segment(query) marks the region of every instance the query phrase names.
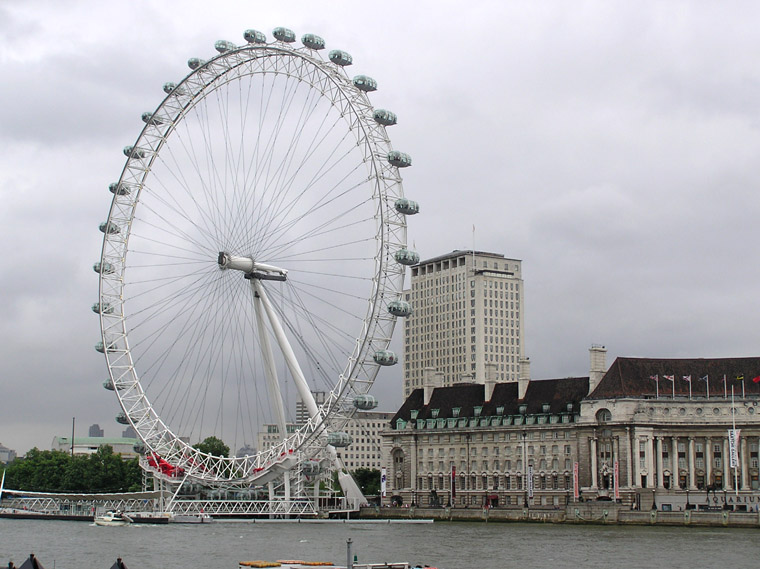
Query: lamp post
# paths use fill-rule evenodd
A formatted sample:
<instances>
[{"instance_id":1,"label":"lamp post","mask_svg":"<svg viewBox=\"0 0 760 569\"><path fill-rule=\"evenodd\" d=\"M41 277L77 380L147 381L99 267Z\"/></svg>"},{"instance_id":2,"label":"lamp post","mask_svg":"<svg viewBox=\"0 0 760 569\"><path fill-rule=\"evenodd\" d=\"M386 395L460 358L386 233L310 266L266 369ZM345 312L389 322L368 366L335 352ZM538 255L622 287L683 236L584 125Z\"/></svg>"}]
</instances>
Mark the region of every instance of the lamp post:
<instances>
[{"instance_id":1,"label":"lamp post","mask_svg":"<svg viewBox=\"0 0 760 569\"><path fill-rule=\"evenodd\" d=\"M527 471L528 473L527 464L527 447L526 445L527 433L524 429L522 432L523 448L523 457L524 491L524 507L527 508L529 507L528 496L528 482Z\"/></svg>"}]
</instances>

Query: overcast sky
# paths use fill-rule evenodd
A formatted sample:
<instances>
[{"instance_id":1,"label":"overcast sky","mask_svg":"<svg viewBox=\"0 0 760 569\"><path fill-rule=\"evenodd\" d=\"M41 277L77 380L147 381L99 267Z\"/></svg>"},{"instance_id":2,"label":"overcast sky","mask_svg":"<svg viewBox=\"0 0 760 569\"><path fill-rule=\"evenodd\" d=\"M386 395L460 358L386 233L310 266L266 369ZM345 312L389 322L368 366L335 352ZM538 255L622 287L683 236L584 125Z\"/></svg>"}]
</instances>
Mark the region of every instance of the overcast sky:
<instances>
[{"instance_id":1,"label":"overcast sky","mask_svg":"<svg viewBox=\"0 0 760 569\"><path fill-rule=\"evenodd\" d=\"M270 33L276 25L323 36L329 49L344 49L354 56L352 72L370 75L380 84L372 104L395 111L400 121L390 132L394 147L411 154L415 165L403 171L405 194L421 203L421 214L410 219L409 238L424 259L465 247L474 247L524 260L526 345L534 379L588 374L588 346L606 344L609 364L617 356L666 357L758 356L760 205L760 65L760 5L755 2L382 1L196 2L0 1L0 248L0 442L22 453L34 446L49 448L54 435L68 435L75 415L80 436L94 422L116 437L124 427L115 423L116 398L100 386L106 375L104 357L92 349L100 333L90 305L97 300L97 277L90 266L99 258L102 235L97 228L110 207L109 183L117 179L125 161L121 148L135 140L141 129L140 113L155 108L163 97L162 84L185 76L189 57L210 57L219 38L241 44L246 27ZM401 366L383 371L376 390L383 410L394 410L401 402Z\"/></svg>"}]
</instances>

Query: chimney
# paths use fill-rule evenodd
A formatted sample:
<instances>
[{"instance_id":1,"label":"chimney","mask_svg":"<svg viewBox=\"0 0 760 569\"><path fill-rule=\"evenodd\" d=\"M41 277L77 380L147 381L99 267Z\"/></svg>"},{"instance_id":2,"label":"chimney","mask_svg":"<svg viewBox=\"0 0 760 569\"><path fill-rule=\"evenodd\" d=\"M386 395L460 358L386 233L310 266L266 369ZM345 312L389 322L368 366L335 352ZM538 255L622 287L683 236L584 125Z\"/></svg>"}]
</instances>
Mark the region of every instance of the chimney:
<instances>
[{"instance_id":1,"label":"chimney","mask_svg":"<svg viewBox=\"0 0 760 569\"><path fill-rule=\"evenodd\" d=\"M589 385L589 395L593 392L600 382L606 372L606 348L602 345L593 344L589 350L590 360Z\"/></svg>"},{"instance_id":2,"label":"chimney","mask_svg":"<svg viewBox=\"0 0 760 569\"><path fill-rule=\"evenodd\" d=\"M424 396L423 404L428 405L432 396L433 391L436 386L436 378L437 374L434 367L425 367L423 370L423 380Z\"/></svg>"},{"instance_id":3,"label":"chimney","mask_svg":"<svg viewBox=\"0 0 760 569\"><path fill-rule=\"evenodd\" d=\"M487 402L491 400L495 386L497 382L497 368L496 364L492 363L487 363L486 366L485 393L484 400Z\"/></svg>"},{"instance_id":4,"label":"chimney","mask_svg":"<svg viewBox=\"0 0 760 569\"><path fill-rule=\"evenodd\" d=\"M530 359L527 357L519 359L518 393L518 399L522 401L525 397L530 380Z\"/></svg>"}]
</instances>

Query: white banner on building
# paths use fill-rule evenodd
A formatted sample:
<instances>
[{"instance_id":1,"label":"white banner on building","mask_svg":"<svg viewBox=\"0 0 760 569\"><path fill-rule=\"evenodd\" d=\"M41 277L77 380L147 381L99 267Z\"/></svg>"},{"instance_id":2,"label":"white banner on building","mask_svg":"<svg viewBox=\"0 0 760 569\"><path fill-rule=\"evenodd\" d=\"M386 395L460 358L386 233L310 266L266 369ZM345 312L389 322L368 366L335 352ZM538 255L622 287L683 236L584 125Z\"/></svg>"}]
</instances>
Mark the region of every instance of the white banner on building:
<instances>
[{"instance_id":1,"label":"white banner on building","mask_svg":"<svg viewBox=\"0 0 760 569\"><path fill-rule=\"evenodd\" d=\"M533 466L528 466L527 481L528 497L532 499L534 495L534 475Z\"/></svg>"},{"instance_id":2,"label":"white banner on building","mask_svg":"<svg viewBox=\"0 0 760 569\"><path fill-rule=\"evenodd\" d=\"M574 461L573 466L573 486L574 498L577 502L580 496L579 477L579 463Z\"/></svg>"},{"instance_id":3,"label":"white banner on building","mask_svg":"<svg viewBox=\"0 0 760 569\"><path fill-rule=\"evenodd\" d=\"M386 496L386 468L382 466L381 471L381 478L380 482L381 488L381 495L384 499Z\"/></svg>"},{"instance_id":4,"label":"white banner on building","mask_svg":"<svg viewBox=\"0 0 760 569\"><path fill-rule=\"evenodd\" d=\"M729 454L729 459L730 461L729 466L732 468L738 468L739 466L738 448L740 433L740 429L729 429L728 432Z\"/></svg>"},{"instance_id":5,"label":"white banner on building","mask_svg":"<svg viewBox=\"0 0 760 569\"><path fill-rule=\"evenodd\" d=\"M619 463L617 459L614 462L613 476L614 496L615 500L620 500L619 477Z\"/></svg>"}]
</instances>

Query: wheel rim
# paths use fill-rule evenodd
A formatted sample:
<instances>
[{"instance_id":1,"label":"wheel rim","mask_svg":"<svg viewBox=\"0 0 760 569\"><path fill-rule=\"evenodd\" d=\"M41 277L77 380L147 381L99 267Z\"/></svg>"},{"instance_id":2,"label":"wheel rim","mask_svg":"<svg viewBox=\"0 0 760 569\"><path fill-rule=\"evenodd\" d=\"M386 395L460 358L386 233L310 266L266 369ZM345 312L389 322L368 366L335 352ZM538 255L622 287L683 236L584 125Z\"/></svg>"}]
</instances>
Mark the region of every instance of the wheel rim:
<instances>
[{"instance_id":1,"label":"wheel rim","mask_svg":"<svg viewBox=\"0 0 760 569\"><path fill-rule=\"evenodd\" d=\"M284 454L297 452L302 461L317 455L325 447L325 427L337 428L353 414L352 397L368 392L380 367L372 357L388 347L395 319L386 308L401 295L404 272L392 255L406 246L405 218L392 207L403 194L397 168L385 159L392 150L384 128L375 121L369 101L340 68L311 51L278 42L231 48L194 70L168 94L154 112L143 115L146 125L131 150L114 194L102 247L100 281L101 336L111 379L125 415L147 447L193 479L249 481ZM257 337L251 291L240 272L221 270L217 258L222 251L287 268L287 282L263 282L314 390L328 391L326 401L308 423L268 451L251 456L225 459L198 452L190 445L213 433L237 445L253 442L261 425L274 422L271 407L272 389L262 387L261 337Z\"/></svg>"}]
</instances>

